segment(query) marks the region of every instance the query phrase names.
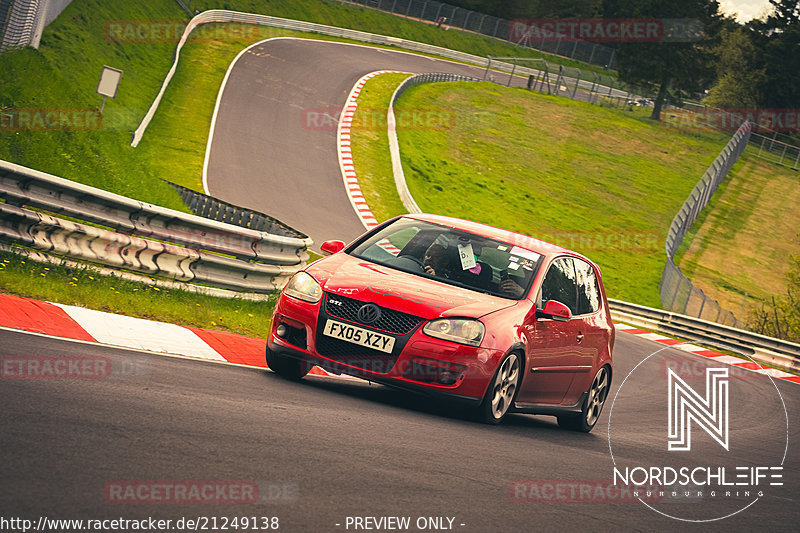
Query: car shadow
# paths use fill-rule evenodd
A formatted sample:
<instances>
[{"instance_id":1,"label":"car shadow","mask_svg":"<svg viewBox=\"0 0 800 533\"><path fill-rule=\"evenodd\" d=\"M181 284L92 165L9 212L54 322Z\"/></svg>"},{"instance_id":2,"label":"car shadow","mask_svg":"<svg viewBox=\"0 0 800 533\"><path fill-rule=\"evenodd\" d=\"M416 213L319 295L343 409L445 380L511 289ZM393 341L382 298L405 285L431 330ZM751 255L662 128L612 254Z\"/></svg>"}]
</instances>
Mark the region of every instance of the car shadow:
<instances>
[{"instance_id":1,"label":"car shadow","mask_svg":"<svg viewBox=\"0 0 800 533\"><path fill-rule=\"evenodd\" d=\"M605 446L606 441L603 431L597 432L597 428L604 427L604 417L599 421L595 432L587 434L563 429L558 426L555 417L513 413L509 413L500 425L494 426L476 420L474 414L476 407L407 390L355 378L344 377L309 376L299 381L287 380L267 370L263 372L267 378L291 385L326 394L335 394L345 399L374 403L404 411L410 411L444 420L511 435L530 437L534 436L544 441L551 441L568 446L585 447L589 442Z\"/></svg>"}]
</instances>

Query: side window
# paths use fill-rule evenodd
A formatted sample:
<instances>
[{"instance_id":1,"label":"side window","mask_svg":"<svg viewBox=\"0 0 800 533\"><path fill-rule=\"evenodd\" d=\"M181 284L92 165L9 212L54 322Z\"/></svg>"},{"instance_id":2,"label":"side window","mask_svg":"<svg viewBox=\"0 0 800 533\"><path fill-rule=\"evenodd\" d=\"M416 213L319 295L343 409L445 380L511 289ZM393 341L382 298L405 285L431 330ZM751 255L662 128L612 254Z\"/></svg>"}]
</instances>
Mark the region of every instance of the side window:
<instances>
[{"instance_id":1,"label":"side window","mask_svg":"<svg viewBox=\"0 0 800 533\"><path fill-rule=\"evenodd\" d=\"M578 314L576 309L577 297L576 275L572 259L563 257L557 259L550 267L542 284L541 294L543 303L549 300L556 300L566 305L573 314Z\"/></svg>"},{"instance_id":2,"label":"side window","mask_svg":"<svg viewBox=\"0 0 800 533\"><path fill-rule=\"evenodd\" d=\"M588 314L597 311L600 307L600 296L597 281L593 267L584 261L575 258L574 262L577 273L578 289L578 314Z\"/></svg>"}]
</instances>

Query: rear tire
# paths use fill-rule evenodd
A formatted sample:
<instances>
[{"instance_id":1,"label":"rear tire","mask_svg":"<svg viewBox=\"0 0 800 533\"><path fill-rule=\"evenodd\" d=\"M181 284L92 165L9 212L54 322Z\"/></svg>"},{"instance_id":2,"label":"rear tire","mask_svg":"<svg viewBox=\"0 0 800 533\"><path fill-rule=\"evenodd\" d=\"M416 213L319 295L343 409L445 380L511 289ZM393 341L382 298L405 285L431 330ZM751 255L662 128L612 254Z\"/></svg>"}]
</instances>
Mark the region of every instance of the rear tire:
<instances>
[{"instance_id":1,"label":"rear tire","mask_svg":"<svg viewBox=\"0 0 800 533\"><path fill-rule=\"evenodd\" d=\"M518 391L521 378L522 358L517 352L511 352L503 359L493 377L477 413L480 421L495 425L500 423L511 408Z\"/></svg>"},{"instance_id":2,"label":"rear tire","mask_svg":"<svg viewBox=\"0 0 800 533\"><path fill-rule=\"evenodd\" d=\"M267 345L266 352L266 363L270 370L284 378L296 381L301 379L307 375L311 369L313 365L301 358L297 358L283 355L273 352Z\"/></svg>"},{"instance_id":3,"label":"rear tire","mask_svg":"<svg viewBox=\"0 0 800 533\"><path fill-rule=\"evenodd\" d=\"M608 366L602 366L593 380L580 414L572 415L558 416L558 422L559 426L565 429L589 433L595 425L599 417L607 397L610 387L610 374Z\"/></svg>"}]
</instances>

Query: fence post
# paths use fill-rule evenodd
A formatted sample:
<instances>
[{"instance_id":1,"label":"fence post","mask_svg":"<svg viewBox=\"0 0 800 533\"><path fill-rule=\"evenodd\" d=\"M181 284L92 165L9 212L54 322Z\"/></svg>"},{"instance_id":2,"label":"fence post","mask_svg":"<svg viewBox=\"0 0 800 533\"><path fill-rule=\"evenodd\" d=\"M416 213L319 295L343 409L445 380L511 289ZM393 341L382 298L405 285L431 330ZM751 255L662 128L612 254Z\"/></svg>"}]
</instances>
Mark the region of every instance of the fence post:
<instances>
[{"instance_id":1,"label":"fence post","mask_svg":"<svg viewBox=\"0 0 800 533\"><path fill-rule=\"evenodd\" d=\"M507 85L509 88L515 72L515 71L517 63L516 62L516 58L513 59L513 64L512 71L511 71Z\"/></svg>"},{"instance_id":2,"label":"fence post","mask_svg":"<svg viewBox=\"0 0 800 533\"><path fill-rule=\"evenodd\" d=\"M562 81L563 73L563 66L559 64L559 71L556 82L555 91L553 94L558 95L560 90L560 86Z\"/></svg>"},{"instance_id":3,"label":"fence post","mask_svg":"<svg viewBox=\"0 0 800 533\"><path fill-rule=\"evenodd\" d=\"M580 69L577 69L578 75L577 73L575 85L573 90L572 99L574 100L576 96L579 83L579 82L581 78L581 73Z\"/></svg>"},{"instance_id":4,"label":"fence post","mask_svg":"<svg viewBox=\"0 0 800 533\"><path fill-rule=\"evenodd\" d=\"M698 318L702 318L702 314L704 306L705 306L706 298L705 294L701 291L701 294L702 298L700 308L697 315Z\"/></svg>"},{"instance_id":5,"label":"fence post","mask_svg":"<svg viewBox=\"0 0 800 533\"><path fill-rule=\"evenodd\" d=\"M427 8L427 6L430 2L430 0L426 0L424 4L421 12L419 18L420 21L425 20L424 15Z\"/></svg>"}]
</instances>

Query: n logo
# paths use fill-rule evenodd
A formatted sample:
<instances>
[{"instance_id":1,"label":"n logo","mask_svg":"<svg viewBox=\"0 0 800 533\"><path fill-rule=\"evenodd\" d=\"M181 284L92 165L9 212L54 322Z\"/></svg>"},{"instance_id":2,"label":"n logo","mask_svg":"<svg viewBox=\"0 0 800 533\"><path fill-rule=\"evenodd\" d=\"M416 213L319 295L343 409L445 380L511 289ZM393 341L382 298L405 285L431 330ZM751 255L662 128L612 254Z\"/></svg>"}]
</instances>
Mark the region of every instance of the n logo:
<instances>
[{"instance_id":1,"label":"n logo","mask_svg":"<svg viewBox=\"0 0 800 533\"><path fill-rule=\"evenodd\" d=\"M705 397L701 396L684 381L671 369L667 369L668 387L668 451L691 451L691 421L695 421L699 427L705 431L725 449L729 450L728 439L728 368L707 368Z\"/></svg>"}]
</instances>

